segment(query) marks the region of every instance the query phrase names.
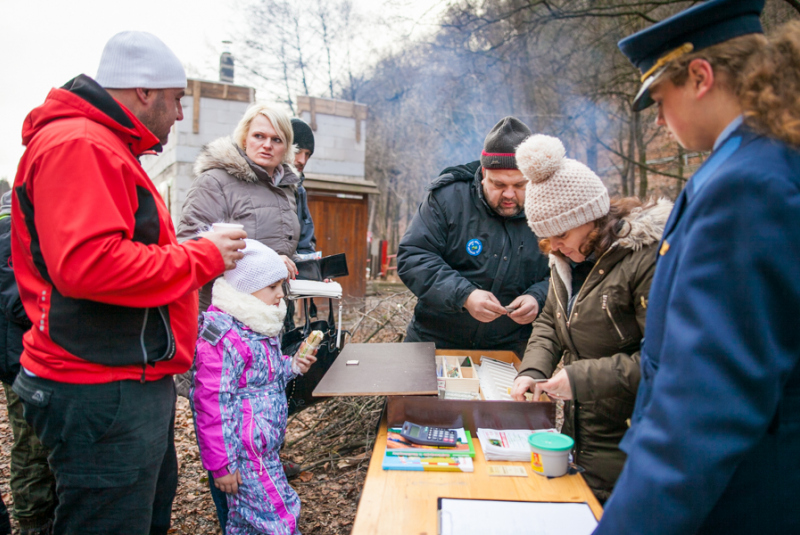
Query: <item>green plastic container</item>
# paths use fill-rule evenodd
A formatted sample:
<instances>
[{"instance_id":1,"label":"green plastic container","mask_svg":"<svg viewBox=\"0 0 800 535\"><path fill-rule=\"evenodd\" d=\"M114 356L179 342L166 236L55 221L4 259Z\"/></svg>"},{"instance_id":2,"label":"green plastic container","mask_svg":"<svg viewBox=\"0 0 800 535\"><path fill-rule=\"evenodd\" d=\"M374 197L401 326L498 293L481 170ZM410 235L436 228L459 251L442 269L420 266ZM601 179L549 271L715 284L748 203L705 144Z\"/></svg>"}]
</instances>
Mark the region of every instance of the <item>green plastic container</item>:
<instances>
[{"instance_id":1,"label":"green plastic container","mask_svg":"<svg viewBox=\"0 0 800 535\"><path fill-rule=\"evenodd\" d=\"M569 453L574 445L574 441L571 437L562 434L545 432L530 434L528 441L532 451L531 458L532 470L536 473L544 476L553 477L559 477L565 475L568 469L568 465Z\"/></svg>"}]
</instances>

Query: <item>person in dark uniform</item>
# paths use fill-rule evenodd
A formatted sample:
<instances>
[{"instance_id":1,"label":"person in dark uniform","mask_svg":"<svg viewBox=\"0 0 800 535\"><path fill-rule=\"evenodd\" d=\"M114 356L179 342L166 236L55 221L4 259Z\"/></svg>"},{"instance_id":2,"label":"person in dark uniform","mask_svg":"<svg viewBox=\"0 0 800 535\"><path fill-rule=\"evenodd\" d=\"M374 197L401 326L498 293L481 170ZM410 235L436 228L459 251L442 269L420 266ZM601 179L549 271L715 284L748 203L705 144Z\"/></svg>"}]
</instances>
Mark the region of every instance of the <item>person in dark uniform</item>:
<instances>
[{"instance_id":1,"label":"person in dark uniform","mask_svg":"<svg viewBox=\"0 0 800 535\"><path fill-rule=\"evenodd\" d=\"M649 298L646 335L641 352L641 378L631 426L620 446L629 456L595 534L703 534L800 533L800 510L796 503L800 480L800 281L795 268L800 257L800 111L796 101L800 90L800 24L793 21L769 40L763 36L759 17L765 0L708 0L619 42L621 50L643 73L643 86L633 105L638 111L654 103L658 106L658 124L665 125L685 149L712 152L682 191L664 231Z\"/></svg>"},{"instance_id":2,"label":"person in dark uniform","mask_svg":"<svg viewBox=\"0 0 800 535\"><path fill-rule=\"evenodd\" d=\"M300 177L300 182L295 193L297 201L297 209L301 227L300 236L296 253L300 255L314 255L316 246L316 241L314 224L308 206L307 192L303 185L305 180L304 169L314 152L315 146L314 134L310 126L299 118L292 118L291 123L297 150L294 157L294 165Z\"/></svg>"}]
</instances>

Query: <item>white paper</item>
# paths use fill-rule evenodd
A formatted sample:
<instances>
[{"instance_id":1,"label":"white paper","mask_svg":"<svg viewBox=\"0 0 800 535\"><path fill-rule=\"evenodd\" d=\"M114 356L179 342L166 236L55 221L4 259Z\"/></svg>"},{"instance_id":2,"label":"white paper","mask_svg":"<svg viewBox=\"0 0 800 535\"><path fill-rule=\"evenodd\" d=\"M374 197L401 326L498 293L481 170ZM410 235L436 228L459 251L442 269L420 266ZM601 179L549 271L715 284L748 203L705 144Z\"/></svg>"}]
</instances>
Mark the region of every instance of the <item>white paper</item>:
<instances>
[{"instance_id":1,"label":"white paper","mask_svg":"<svg viewBox=\"0 0 800 535\"><path fill-rule=\"evenodd\" d=\"M439 514L439 535L590 535L597 526L597 521L587 503L516 502L510 501L457 499L442 498Z\"/></svg>"},{"instance_id":2,"label":"white paper","mask_svg":"<svg viewBox=\"0 0 800 535\"><path fill-rule=\"evenodd\" d=\"M341 298L342 294L342 288L340 284L336 282L324 282L293 279L289 281L289 294L290 298L307 297L322 297Z\"/></svg>"},{"instance_id":3,"label":"white paper","mask_svg":"<svg viewBox=\"0 0 800 535\"><path fill-rule=\"evenodd\" d=\"M479 379L481 390L486 400L511 400L510 389L517 375L517 371L513 364L491 358L482 355L480 367L476 366L475 370Z\"/></svg>"},{"instance_id":4,"label":"white paper","mask_svg":"<svg viewBox=\"0 0 800 535\"><path fill-rule=\"evenodd\" d=\"M531 460L531 448L528 441L529 435L540 432L558 432L554 429L540 430L496 430L492 429L478 428L477 435L484 453L484 456L487 461L518 461L523 462Z\"/></svg>"}]
</instances>

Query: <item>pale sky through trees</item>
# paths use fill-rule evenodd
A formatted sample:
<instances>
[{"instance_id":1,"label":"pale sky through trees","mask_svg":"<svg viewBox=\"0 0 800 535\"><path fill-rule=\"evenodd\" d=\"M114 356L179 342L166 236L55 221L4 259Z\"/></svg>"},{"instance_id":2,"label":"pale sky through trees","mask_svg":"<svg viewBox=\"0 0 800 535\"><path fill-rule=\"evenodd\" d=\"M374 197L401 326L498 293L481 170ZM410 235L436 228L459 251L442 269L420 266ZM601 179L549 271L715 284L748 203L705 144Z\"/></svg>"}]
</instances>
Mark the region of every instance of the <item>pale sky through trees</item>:
<instances>
[{"instance_id":1,"label":"pale sky through trees","mask_svg":"<svg viewBox=\"0 0 800 535\"><path fill-rule=\"evenodd\" d=\"M216 64L224 39L234 39L238 28L245 28L232 0L140 0L134 3L104 0L28 0L22 1L0 0L0 72L4 73L0 92L0 177L13 181L18 161L24 150L21 144L21 129L24 118L31 109L42 103L51 88L59 86L82 72L94 77L104 44L112 35L125 30L141 30L153 33L162 39L184 63L190 76L217 79ZM381 1L355 0L356 5L366 16L394 14L406 22L397 26L395 35L416 35L436 19L435 12L447 2L441 0L399 0ZM375 37L390 41L392 36L384 32ZM298 0L310 4L313 0ZM368 24L364 31L370 32Z\"/></svg>"}]
</instances>

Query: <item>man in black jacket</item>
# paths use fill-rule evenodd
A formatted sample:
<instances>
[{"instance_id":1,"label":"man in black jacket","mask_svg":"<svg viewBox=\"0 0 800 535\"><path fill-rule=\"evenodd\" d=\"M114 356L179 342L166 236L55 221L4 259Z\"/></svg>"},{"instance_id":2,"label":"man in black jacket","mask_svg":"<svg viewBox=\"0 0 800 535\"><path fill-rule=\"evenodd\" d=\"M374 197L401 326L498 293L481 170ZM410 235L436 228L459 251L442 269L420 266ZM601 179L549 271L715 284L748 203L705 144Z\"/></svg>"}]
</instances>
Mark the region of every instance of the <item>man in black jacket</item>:
<instances>
[{"instance_id":1,"label":"man in black jacket","mask_svg":"<svg viewBox=\"0 0 800 535\"><path fill-rule=\"evenodd\" d=\"M547 296L549 271L547 258L538 250L538 239L528 227L523 210L526 180L518 169L514 153L517 146L532 133L530 129L516 118L506 117L497 124L486 137L480 161L446 169L429 187L429 192L400 243L397 260L399 277L419 299L407 331L406 342L433 341L437 348L513 350L522 356L531 330L531 325L544 305Z\"/></svg>"},{"instance_id":2,"label":"man in black jacket","mask_svg":"<svg viewBox=\"0 0 800 535\"><path fill-rule=\"evenodd\" d=\"M25 332L30 329L31 323L24 310L15 279L11 257L11 191L0 197L0 310L0 376L6 396L9 421L14 437L14 443L11 449L10 476L10 486L14 504L14 517L18 520L21 535L47 535L52 533L54 514L57 503L54 477L49 467L47 458L49 451L42 445L32 428L24 419L22 401L11 387L20 368L20 357L23 350L22 339ZM7 513L3 516L4 504L0 509L0 535L11 534Z\"/></svg>"}]
</instances>

